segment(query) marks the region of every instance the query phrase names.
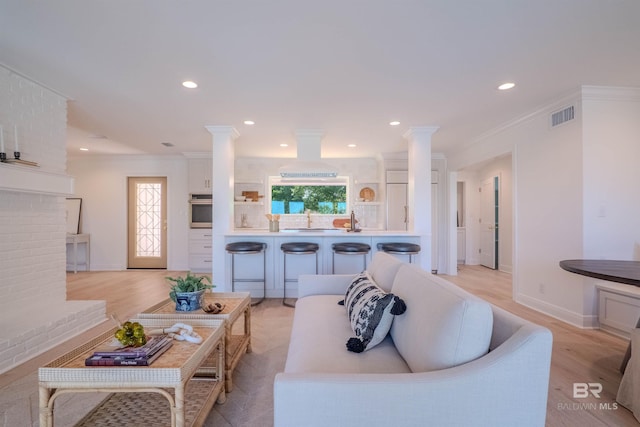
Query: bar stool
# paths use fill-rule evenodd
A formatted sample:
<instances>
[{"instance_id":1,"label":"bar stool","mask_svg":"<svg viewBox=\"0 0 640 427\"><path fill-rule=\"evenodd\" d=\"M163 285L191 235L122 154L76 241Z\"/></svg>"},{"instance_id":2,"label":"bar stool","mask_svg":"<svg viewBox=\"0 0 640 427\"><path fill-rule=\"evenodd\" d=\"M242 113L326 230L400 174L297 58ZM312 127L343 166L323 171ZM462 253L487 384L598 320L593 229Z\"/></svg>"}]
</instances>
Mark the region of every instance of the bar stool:
<instances>
[{"instance_id":1,"label":"bar stool","mask_svg":"<svg viewBox=\"0 0 640 427\"><path fill-rule=\"evenodd\" d=\"M225 248L227 252L231 254L231 276L232 292L234 292L235 282L263 282L263 297L257 301L252 303L251 305L256 305L261 303L266 297L266 255L265 251L268 244L261 242L234 242L226 245ZM252 279L236 279L235 276L234 259L235 255L244 255L259 254L263 253L263 274L262 278Z\"/></svg>"},{"instance_id":2,"label":"bar stool","mask_svg":"<svg viewBox=\"0 0 640 427\"><path fill-rule=\"evenodd\" d=\"M293 308L294 305L286 302L286 286L287 282L298 282L298 279L287 279L286 273L287 271L286 265L287 255L308 255L315 254L316 260L316 274L318 274L318 255L319 245L315 243L303 242L290 242L281 244L281 249L284 255L284 261L283 265L284 269L283 276L283 297L282 304Z\"/></svg>"},{"instance_id":3,"label":"bar stool","mask_svg":"<svg viewBox=\"0 0 640 427\"><path fill-rule=\"evenodd\" d=\"M336 274L335 273L335 254L344 255L363 255L363 259L364 263L363 270L367 269L366 268L367 262L367 255L371 249L370 245L364 243L348 242L341 243L336 243L332 244L333 255L332 256L332 273Z\"/></svg>"},{"instance_id":4,"label":"bar stool","mask_svg":"<svg viewBox=\"0 0 640 427\"><path fill-rule=\"evenodd\" d=\"M403 242L394 242L390 243L377 243L377 249L390 254L403 255L409 255L409 263L413 262L412 261L412 256L418 254L421 249L420 245L411 243Z\"/></svg>"}]
</instances>

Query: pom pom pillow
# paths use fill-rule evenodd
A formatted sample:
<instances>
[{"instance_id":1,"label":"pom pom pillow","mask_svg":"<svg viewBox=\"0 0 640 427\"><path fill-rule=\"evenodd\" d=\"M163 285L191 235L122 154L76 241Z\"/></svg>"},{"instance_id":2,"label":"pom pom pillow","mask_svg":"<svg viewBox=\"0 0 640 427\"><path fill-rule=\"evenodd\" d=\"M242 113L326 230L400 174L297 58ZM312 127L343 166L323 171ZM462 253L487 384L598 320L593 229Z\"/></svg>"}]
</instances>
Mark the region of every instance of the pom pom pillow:
<instances>
[{"instance_id":1,"label":"pom pom pillow","mask_svg":"<svg viewBox=\"0 0 640 427\"><path fill-rule=\"evenodd\" d=\"M347 350L359 353L369 349L380 343L389 332L394 316L405 312L406 306L403 300L398 297L379 288L366 271L354 278L347 289L344 302L351 325L356 337L348 339Z\"/></svg>"}]
</instances>

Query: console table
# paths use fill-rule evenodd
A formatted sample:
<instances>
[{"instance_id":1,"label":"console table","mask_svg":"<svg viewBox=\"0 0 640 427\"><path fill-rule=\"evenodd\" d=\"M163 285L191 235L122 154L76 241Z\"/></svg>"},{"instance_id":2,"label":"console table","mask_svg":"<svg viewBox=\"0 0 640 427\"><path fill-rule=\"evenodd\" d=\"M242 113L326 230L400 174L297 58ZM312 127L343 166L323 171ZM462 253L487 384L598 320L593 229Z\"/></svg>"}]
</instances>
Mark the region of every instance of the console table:
<instances>
[{"instance_id":1,"label":"console table","mask_svg":"<svg viewBox=\"0 0 640 427\"><path fill-rule=\"evenodd\" d=\"M559 263L560 267L567 271L586 276L614 282L632 285L640 287L640 261L610 260L572 259L574 260L564 260Z\"/></svg>"},{"instance_id":2,"label":"console table","mask_svg":"<svg viewBox=\"0 0 640 427\"><path fill-rule=\"evenodd\" d=\"M66 241L66 245L73 245L72 254L73 252L73 269L74 273L77 273L78 259L78 244L85 244L85 261L86 271L90 271L90 234L67 234Z\"/></svg>"},{"instance_id":3,"label":"console table","mask_svg":"<svg viewBox=\"0 0 640 427\"><path fill-rule=\"evenodd\" d=\"M594 285L598 292L598 319L600 328L625 338L629 338L629 333L631 329L635 328L640 317L640 261L606 260L573 259L560 261L559 266L567 271L601 280Z\"/></svg>"},{"instance_id":4,"label":"console table","mask_svg":"<svg viewBox=\"0 0 640 427\"><path fill-rule=\"evenodd\" d=\"M598 318L601 329L629 339L631 329L640 327L640 261L574 259L560 261L559 266L567 271L589 277L600 279L604 281L595 285L598 292ZM620 372L624 372L632 350L629 346L620 368Z\"/></svg>"}]
</instances>

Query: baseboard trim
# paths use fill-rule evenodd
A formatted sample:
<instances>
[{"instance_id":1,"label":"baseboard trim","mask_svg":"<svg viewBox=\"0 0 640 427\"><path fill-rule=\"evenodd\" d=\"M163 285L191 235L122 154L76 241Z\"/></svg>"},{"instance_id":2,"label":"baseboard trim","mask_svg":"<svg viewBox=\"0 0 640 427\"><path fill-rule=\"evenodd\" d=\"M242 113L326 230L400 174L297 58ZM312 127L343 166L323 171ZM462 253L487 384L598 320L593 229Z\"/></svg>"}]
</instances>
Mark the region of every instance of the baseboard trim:
<instances>
[{"instance_id":1,"label":"baseboard trim","mask_svg":"<svg viewBox=\"0 0 640 427\"><path fill-rule=\"evenodd\" d=\"M582 329L599 329L599 323L597 315L585 315L571 311L553 304L525 295L520 294L515 296L515 301L527 307L535 310L559 320Z\"/></svg>"}]
</instances>

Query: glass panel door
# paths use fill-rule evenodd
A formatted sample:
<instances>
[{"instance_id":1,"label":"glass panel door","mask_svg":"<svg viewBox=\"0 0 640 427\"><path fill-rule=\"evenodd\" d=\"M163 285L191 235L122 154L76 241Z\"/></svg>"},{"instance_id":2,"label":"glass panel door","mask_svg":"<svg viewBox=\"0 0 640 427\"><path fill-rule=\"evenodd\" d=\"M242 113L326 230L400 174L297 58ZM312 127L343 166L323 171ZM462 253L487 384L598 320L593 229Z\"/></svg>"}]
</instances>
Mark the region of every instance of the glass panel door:
<instances>
[{"instance_id":1,"label":"glass panel door","mask_svg":"<svg viewBox=\"0 0 640 427\"><path fill-rule=\"evenodd\" d=\"M166 232L167 228L166 213L166 177L128 177L128 268L146 268L167 269L166 244Z\"/></svg>"}]
</instances>

